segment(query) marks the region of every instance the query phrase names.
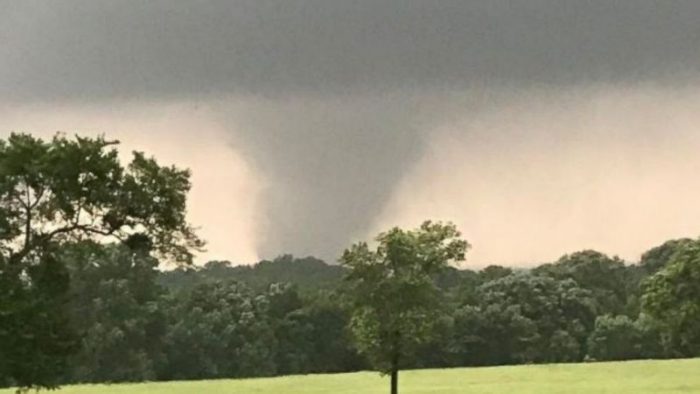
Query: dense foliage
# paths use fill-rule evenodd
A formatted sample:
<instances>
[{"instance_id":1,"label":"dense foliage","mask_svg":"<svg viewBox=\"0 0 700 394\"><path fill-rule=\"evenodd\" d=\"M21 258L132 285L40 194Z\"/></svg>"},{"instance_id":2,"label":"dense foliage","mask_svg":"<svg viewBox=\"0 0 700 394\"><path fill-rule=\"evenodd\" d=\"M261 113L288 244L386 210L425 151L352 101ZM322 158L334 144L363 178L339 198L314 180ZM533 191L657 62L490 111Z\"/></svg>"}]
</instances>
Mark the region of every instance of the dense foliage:
<instances>
[{"instance_id":1,"label":"dense foliage","mask_svg":"<svg viewBox=\"0 0 700 394\"><path fill-rule=\"evenodd\" d=\"M70 311L70 270L67 265L79 260L65 254L75 243L119 243L130 249L180 263L192 263L192 252L203 245L186 220L186 196L190 186L188 171L159 165L155 160L137 152L125 167L120 160L114 142L99 138L69 138L60 134L47 141L25 134L12 134L5 140L0 140L0 295L0 381L8 381L24 387L52 387L64 379L69 357L79 347L80 327L72 322ZM84 339L99 341L111 335L114 326L98 319L99 327L89 327L96 337ZM95 312L107 321L121 320L108 309ZM120 295L122 283L110 283L107 287L116 295Z\"/></svg>"},{"instance_id":2,"label":"dense foliage","mask_svg":"<svg viewBox=\"0 0 700 394\"><path fill-rule=\"evenodd\" d=\"M133 381L263 376L286 374L356 371L373 367L358 350L348 329L352 315L341 294L343 269L314 259L285 256L241 269L225 262L161 272L156 258L122 246L108 246L84 243L62 252L64 281L51 281L46 296L36 295L35 303L64 302L66 323L78 341L57 383ZM593 259L582 266L611 266L607 269L589 270L600 273L600 281L578 281L570 275L554 275L552 271L570 271L571 256L532 270L510 270L491 266L479 271L449 268L435 278L444 307L436 309L434 335L401 364L405 368L493 365L699 356L694 304L700 305L692 275L700 257L699 242L687 243L654 274L640 277L636 274L639 265L619 265L617 260L589 251L575 255ZM620 309L626 298L643 295L643 311ZM40 339L53 322L39 319L34 329ZM48 296L50 290L62 295L61 286L70 286L67 295L55 299ZM603 288L626 289L625 293L605 292ZM297 273L308 270L314 282ZM610 272L622 271L611 284ZM614 294L620 302L603 302ZM58 268L47 263L43 269ZM50 341L50 346L63 346Z\"/></svg>"},{"instance_id":3,"label":"dense foliage","mask_svg":"<svg viewBox=\"0 0 700 394\"><path fill-rule=\"evenodd\" d=\"M450 262L463 260L468 243L460 238L460 234L453 224L432 223L427 221L418 229L410 231L394 228L376 237L377 247L373 250L364 242L356 244L344 252L340 262L348 271L346 278L351 318L349 327L358 349L371 363L374 368L391 376L391 393L396 394L398 390L398 371L403 368L407 360L413 359L419 346L428 342L438 330L441 314L440 308L444 303L434 277L447 267Z\"/></svg>"},{"instance_id":4,"label":"dense foliage","mask_svg":"<svg viewBox=\"0 0 700 394\"><path fill-rule=\"evenodd\" d=\"M642 298L642 304L644 311L656 319L663 328L665 346L675 355L690 357L700 355L700 241L685 242L670 258L665 267L657 272L644 283L644 294Z\"/></svg>"}]
</instances>

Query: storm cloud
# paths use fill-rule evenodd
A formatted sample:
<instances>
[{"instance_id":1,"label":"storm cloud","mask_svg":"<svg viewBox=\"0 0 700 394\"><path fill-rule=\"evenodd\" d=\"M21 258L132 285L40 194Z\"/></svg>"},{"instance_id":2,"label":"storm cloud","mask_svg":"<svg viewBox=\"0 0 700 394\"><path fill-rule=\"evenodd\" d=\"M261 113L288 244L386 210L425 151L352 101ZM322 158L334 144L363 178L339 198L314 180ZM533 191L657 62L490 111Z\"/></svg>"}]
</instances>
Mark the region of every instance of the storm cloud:
<instances>
[{"instance_id":1,"label":"storm cloud","mask_svg":"<svg viewBox=\"0 0 700 394\"><path fill-rule=\"evenodd\" d=\"M669 133L668 140L683 144L694 131L689 123L673 130L661 120L687 115L700 77L700 1L621 0L617 1L546 0L420 1L247 0L231 1L0 1L0 114L23 114L40 118L45 111L70 111L72 122L57 124L50 130L81 129L81 112L91 108L138 107L153 109L178 103L179 117L201 118L200 108L206 107L207 120L199 125L215 129L218 141L248 163L256 183L255 204L247 203L244 209L256 209L256 227L245 238L262 258L280 253L315 254L332 260L349 241L364 237L376 228L430 214L456 218L478 237L509 234L502 244L514 243L514 233L493 230L509 226L524 230L533 217L505 219L498 213L518 205L518 201L468 212L492 223L489 231L469 228L470 219L461 206L478 205L519 183L493 170L494 159L507 168L520 160L563 149L570 154L545 162L524 176L575 161L586 167L596 162L595 151L577 150L575 141L598 142L603 150L631 157L637 153L614 141L659 140L659 133ZM603 171L562 172L550 192L576 195L581 188L572 187L566 179L585 173L592 187L606 188L613 180L602 176ZM552 219L536 233L545 238L551 221L571 236L554 247L600 246L595 239L570 230L577 225ZM647 232L621 251L630 257L647 241L680 233L678 228ZM429 189L445 190L446 176L463 190L446 202L433 201ZM512 262L516 253L499 253L494 240L484 241L494 252L482 252L480 261ZM225 241L226 225L216 221L218 241L210 248L235 252ZM547 209L546 197L526 192L528 210ZM109 125L86 114L82 127L109 133ZM180 128L173 120L171 133L197 140L196 125ZM546 238L524 254L528 260L545 258ZM28 120L25 125L15 118L0 125L24 130L43 123ZM644 114L655 127L620 121ZM595 110L600 102L616 103L614 112ZM462 157L450 150L444 135L451 135ZM233 221L239 205L221 206ZM587 207L550 204L560 212ZM676 145L659 145L661 155L678 149ZM149 133L146 121L131 133ZM540 132L546 124L556 124L544 138ZM616 180L632 178L636 172L622 172ZM594 128L584 120L601 116Z\"/></svg>"},{"instance_id":2,"label":"storm cloud","mask_svg":"<svg viewBox=\"0 0 700 394\"><path fill-rule=\"evenodd\" d=\"M449 0L434 2L415 0L378 1L278 0L200 1L76 1L54 2L30 1L2 1L0 95L5 99L83 99L218 95L231 93L281 96L294 93L336 93L365 91L382 92L395 89L453 89L485 84L612 82L696 76L700 54L698 50L700 3L693 0L661 2L655 0L589 1L572 0L488 1Z\"/></svg>"}]
</instances>

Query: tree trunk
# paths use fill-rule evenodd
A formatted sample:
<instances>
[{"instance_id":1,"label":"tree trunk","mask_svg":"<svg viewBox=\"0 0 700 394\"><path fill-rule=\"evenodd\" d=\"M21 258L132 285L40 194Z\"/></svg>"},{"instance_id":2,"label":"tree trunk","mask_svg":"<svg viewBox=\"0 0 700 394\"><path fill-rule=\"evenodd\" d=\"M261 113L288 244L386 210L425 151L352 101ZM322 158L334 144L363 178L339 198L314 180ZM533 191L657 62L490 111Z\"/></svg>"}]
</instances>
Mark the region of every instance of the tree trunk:
<instances>
[{"instance_id":1,"label":"tree trunk","mask_svg":"<svg viewBox=\"0 0 700 394\"><path fill-rule=\"evenodd\" d=\"M394 368L391 373L391 394L398 394L398 369Z\"/></svg>"},{"instance_id":2,"label":"tree trunk","mask_svg":"<svg viewBox=\"0 0 700 394\"><path fill-rule=\"evenodd\" d=\"M391 394L398 394L398 379L400 360L400 341L401 333L397 330L394 336L394 345L391 360Z\"/></svg>"}]
</instances>

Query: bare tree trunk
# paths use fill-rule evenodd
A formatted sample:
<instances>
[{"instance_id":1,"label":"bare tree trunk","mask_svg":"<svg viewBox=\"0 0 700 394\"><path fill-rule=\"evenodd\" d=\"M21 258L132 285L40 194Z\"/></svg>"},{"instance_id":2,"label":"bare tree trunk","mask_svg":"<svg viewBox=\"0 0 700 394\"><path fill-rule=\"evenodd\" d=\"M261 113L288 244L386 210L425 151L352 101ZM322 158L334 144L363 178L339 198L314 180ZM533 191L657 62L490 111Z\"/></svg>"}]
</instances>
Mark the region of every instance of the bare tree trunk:
<instances>
[{"instance_id":1,"label":"bare tree trunk","mask_svg":"<svg viewBox=\"0 0 700 394\"><path fill-rule=\"evenodd\" d=\"M394 368L391 373L391 394L398 394L398 369Z\"/></svg>"}]
</instances>

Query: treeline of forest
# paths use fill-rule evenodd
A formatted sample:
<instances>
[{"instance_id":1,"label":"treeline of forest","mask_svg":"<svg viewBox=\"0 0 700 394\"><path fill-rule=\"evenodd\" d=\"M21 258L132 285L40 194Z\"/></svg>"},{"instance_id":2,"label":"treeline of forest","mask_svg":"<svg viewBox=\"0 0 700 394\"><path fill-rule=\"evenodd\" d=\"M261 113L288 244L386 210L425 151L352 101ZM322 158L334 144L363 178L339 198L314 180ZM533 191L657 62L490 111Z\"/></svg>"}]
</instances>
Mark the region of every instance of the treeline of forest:
<instances>
[{"instance_id":1,"label":"treeline of forest","mask_svg":"<svg viewBox=\"0 0 700 394\"><path fill-rule=\"evenodd\" d=\"M357 353L347 331L349 315L343 296L344 268L311 257L297 258L287 255L251 266L232 266L229 262L213 261L201 267L185 267L160 272L157 259L128 247L84 242L65 247L62 258L66 267L67 300L65 305L71 333L78 341L60 383L207 379L354 371L370 368L366 360ZM645 294L653 288L654 279L668 274L669 262L685 251L700 259L698 241L682 239L669 241L646 252L638 263L626 264L622 260L589 250L562 256L558 261L523 270L493 265L480 270L449 268L434 279L443 297L439 330L430 342L422 347L407 367L420 368L684 357L700 355L700 341L669 330L669 325L646 313ZM698 283L677 291L697 292Z\"/></svg>"}]
</instances>

